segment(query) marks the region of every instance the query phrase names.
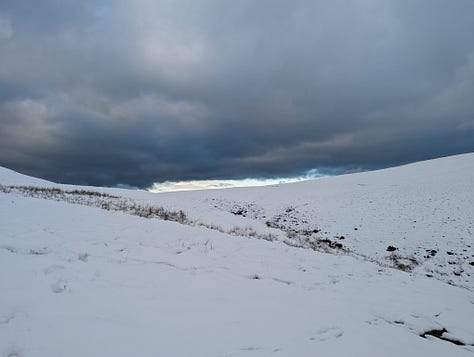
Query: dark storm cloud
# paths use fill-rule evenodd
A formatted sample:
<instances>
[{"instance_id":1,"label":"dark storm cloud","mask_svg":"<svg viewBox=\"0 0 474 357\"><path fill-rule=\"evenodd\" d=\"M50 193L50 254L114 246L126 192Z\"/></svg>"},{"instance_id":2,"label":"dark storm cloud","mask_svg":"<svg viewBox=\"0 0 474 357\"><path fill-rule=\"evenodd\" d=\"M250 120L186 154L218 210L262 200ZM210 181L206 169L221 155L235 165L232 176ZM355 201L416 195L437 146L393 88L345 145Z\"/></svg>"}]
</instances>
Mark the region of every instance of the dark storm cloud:
<instances>
[{"instance_id":1,"label":"dark storm cloud","mask_svg":"<svg viewBox=\"0 0 474 357\"><path fill-rule=\"evenodd\" d=\"M446 1L147 1L5 1L0 2L0 164L27 173L63 182L103 185L127 184L145 187L156 181L190 179L289 176L317 167L375 167L474 150L474 3L468 0Z\"/></svg>"}]
</instances>

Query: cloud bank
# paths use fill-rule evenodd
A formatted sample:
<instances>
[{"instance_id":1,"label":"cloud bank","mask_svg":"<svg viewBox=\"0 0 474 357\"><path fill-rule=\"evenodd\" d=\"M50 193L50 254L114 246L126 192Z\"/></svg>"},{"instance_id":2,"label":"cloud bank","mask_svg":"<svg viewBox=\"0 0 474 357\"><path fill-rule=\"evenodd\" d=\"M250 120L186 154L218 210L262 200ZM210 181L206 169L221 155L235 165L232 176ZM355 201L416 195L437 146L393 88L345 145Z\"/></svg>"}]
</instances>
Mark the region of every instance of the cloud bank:
<instances>
[{"instance_id":1,"label":"cloud bank","mask_svg":"<svg viewBox=\"0 0 474 357\"><path fill-rule=\"evenodd\" d=\"M298 176L313 168L378 167L474 150L474 2L469 0L447 1L398 1L394 0L330 1L307 0L295 1L157 1L153 0L121 1L31 1L3 0L0 4L0 164L36 176L67 183L148 187L155 182L190 180Z\"/></svg>"}]
</instances>

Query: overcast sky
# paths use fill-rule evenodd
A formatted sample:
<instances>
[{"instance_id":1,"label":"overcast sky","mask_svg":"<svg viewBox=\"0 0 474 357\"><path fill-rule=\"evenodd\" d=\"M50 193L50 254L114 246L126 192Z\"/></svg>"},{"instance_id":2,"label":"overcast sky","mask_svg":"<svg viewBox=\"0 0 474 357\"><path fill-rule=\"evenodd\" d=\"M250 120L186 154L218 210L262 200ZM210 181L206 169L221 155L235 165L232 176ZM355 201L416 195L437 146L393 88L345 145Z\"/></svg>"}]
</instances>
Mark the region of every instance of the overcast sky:
<instances>
[{"instance_id":1,"label":"overcast sky","mask_svg":"<svg viewBox=\"0 0 474 357\"><path fill-rule=\"evenodd\" d=\"M365 168L385 166L474 150L474 0L364 0L350 1L328 0L190 1L124 0L1 0L0 5L0 165L33 175L61 182L112 186L119 184L144 187L166 180L227 179L300 176L311 169Z\"/></svg>"}]
</instances>

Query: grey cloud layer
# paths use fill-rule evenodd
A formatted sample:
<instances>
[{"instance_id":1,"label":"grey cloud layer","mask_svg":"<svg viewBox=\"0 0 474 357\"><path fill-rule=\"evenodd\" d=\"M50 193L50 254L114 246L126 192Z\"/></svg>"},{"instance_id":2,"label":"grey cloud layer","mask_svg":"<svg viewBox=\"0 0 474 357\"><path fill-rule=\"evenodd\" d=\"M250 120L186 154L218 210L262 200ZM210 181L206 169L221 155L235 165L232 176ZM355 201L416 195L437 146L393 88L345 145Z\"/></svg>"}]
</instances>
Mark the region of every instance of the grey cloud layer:
<instances>
[{"instance_id":1,"label":"grey cloud layer","mask_svg":"<svg viewBox=\"0 0 474 357\"><path fill-rule=\"evenodd\" d=\"M145 187L156 181L209 178L232 178L299 174L314 167L359 166L379 166L474 150L474 2L469 0L447 1L167 1L5 1L0 2L0 164L31 174L64 182L109 185L121 183Z\"/></svg>"}]
</instances>

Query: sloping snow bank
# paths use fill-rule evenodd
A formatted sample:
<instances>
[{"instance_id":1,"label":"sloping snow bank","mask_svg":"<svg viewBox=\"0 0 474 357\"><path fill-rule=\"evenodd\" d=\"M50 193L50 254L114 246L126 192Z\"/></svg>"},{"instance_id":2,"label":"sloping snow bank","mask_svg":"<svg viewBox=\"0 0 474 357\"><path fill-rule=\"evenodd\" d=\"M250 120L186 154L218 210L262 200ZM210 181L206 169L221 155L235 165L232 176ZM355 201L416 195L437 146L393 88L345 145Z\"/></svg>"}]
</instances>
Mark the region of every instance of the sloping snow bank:
<instances>
[{"instance_id":1,"label":"sloping snow bank","mask_svg":"<svg viewBox=\"0 0 474 357\"><path fill-rule=\"evenodd\" d=\"M0 240L0 354L6 356L262 356L471 356L474 350L473 346L461 346L429 336L423 338L418 335L431 330L445 328L450 337L469 345L474 344L472 321L474 302L472 292L418 275L409 274L351 258L289 247L279 243L233 237L203 228L191 227L155 219L149 219L68 203L2 194L0 198L0 219L3 225Z\"/></svg>"}]
</instances>

